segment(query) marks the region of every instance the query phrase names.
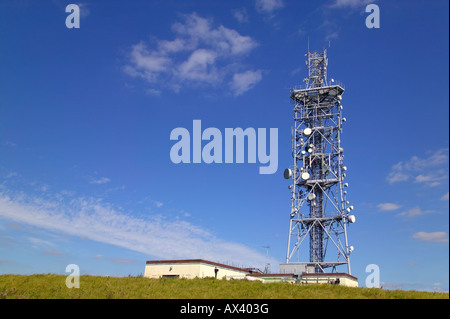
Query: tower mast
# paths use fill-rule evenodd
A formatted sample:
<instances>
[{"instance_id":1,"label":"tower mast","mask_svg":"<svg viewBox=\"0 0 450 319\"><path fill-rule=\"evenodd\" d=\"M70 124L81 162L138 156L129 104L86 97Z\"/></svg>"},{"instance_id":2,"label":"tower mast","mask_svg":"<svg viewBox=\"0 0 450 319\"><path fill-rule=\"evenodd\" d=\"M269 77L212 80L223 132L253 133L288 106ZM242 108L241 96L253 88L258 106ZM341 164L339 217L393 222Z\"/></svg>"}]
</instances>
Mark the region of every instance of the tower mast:
<instances>
[{"instance_id":1,"label":"tower mast","mask_svg":"<svg viewBox=\"0 0 450 319\"><path fill-rule=\"evenodd\" d=\"M355 221L355 217L349 214L353 208L346 199L348 183L344 182L346 168L343 164L344 152L341 143L342 123L346 121L342 116L342 107L341 102L345 87L331 79L329 84L327 77L327 68L328 64L327 50L307 52L307 60L308 78L304 79L305 87L291 90L290 97L294 104L294 126L292 130L292 142L293 166L285 170L284 177L293 181L290 187L292 196L286 264L295 263L295 255L299 256L301 248L309 241L309 262L302 263L314 268L314 272L319 273L326 272L326 268L331 268L331 272L336 272L337 266L346 265L348 274L351 274L350 254L354 247L348 245L347 226Z\"/></svg>"}]
</instances>

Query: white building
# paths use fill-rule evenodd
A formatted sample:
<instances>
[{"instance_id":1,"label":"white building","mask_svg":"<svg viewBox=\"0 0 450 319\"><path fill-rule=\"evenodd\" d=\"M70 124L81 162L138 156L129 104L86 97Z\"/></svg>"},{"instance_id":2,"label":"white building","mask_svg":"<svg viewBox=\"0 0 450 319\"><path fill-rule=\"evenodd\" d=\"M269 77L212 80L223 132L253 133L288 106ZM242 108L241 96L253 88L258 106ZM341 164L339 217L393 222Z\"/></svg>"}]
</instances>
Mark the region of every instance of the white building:
<instances>
[{"instance_id":1,"label":"white building","mask_svg":"<svg viewBox=\"0 0 450 319\"><path fill-rule=\"evenodd\" d=\"M324 283L331 284L338 284L353 287L358 287L358 282L356 277L343 273L311 273L304 270L312 270L308 268L297 267L299 266L294 264L287 266L281 264L282 273L276 274L262 274L261 272L246 268L241 268L218 263L201 259L186 259L182 260L161 260L147 261L144 274L144 277L151 278L184 278L189 279L200 278L233 279L239 279L256 280L264 282L288 282L302 284L320 284Z\"/></svg>"},{"instance_id":2,"label":"white building","mask_svg":"<svg viewBox=\"0 0 450 319\"><path fill-rule=\"evenodd\" d=\"M243 279L252 272L248 269L240 268L201 259L187 259L185 260L165 260L147 261L145 269L144 277L153 278L183 278L192 279L197 277L200 278L210 277L220 279Z\"/></svg>"}]
</instances>

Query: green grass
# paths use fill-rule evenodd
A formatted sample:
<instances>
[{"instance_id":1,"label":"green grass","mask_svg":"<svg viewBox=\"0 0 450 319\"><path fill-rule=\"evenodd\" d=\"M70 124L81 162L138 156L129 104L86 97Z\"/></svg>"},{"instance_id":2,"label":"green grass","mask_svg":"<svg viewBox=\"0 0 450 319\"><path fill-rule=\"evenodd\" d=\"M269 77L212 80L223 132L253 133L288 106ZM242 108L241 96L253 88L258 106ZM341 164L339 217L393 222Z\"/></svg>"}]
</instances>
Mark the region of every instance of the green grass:
<instances>
[{"instance_id":1,"label":"green grass","mask_svg":"<svg viewBox=\"0 0 450 319\"><path fill-rule=\"evenodd\" d=\"M450 294L444 293L409 291L400 290L390 291L379 289L353 288L331 285L306 285L302 286L285 283L265 283L243 280L233 280L195 279L191 280L183 279L150 279L142 277L114 277L80 276L80 288L67 288L65 284L66 276L50 274L46 275L0 275L0 298L53 299L61 299L65 298L76 299L140 299L144 298L157 299L293 299L334 299L338 298L377 299L448 299Z\"/></svg>"}]
</instances>

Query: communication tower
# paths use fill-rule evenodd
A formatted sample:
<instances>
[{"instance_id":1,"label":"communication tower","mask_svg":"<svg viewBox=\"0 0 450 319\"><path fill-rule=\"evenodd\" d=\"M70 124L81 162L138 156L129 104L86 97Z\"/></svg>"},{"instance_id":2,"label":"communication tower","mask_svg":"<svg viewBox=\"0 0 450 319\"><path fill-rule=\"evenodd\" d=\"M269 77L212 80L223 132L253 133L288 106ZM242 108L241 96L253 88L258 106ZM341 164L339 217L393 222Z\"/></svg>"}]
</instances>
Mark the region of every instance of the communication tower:
<instances>
[{"instance_id":1,"label":"communication tower","mask_svg":"<svg viewBox=\"0 0 450 319\"><path fill-rule=\"evenodd\" d=\"M347 190L348 185L345 181L347 168L344 164L344 150L341 144L342 125L346 120L342 115L343 106L341 102L344 91L344 86L333 79L327 80L327 50L310 52L306 54L307 60L308 78L304 79L305 85L291 90L290 97L294 104L294 125L292 129L292 143L293 165L284 171L284 177L293 181L289 186L292 196L287 253L284 269L295 267L300 268L305 272L321 273L326 272L337 272L337 266L346 265L348 274L351 276L350 257L353 247L348 244L347 231L348 225L355 222L355 216L350 214L354 207L347 200ZM309 263L304 254L309 243ZM303 262L299 262L302 255Z\"/></svg>"}]
</instances>

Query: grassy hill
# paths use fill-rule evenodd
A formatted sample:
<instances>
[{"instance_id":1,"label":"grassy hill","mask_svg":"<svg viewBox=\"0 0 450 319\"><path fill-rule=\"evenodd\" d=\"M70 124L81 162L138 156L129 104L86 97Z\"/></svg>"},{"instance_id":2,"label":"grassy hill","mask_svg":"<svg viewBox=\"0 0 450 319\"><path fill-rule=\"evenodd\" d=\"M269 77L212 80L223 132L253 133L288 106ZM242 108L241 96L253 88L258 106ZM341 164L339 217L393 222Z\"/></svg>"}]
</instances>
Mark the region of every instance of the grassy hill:
<instances>
[{"instance_id":1,"label":"grassy hill","mask_svg":"<svg viewBox=\"0 0 450 319\"><path fill-rule=\"evenodd\" d=\"M192 280L180 279L151 279L140 277L116 277L80 276L80 288L67 288L65 284L66 276L49 274L50 275L0 275L0 298L53 299L77 298L86 299L140 299L144 298L157 299L331 299L343 298L348 299L354 298L361 299L449 299L449 293L441 293L397 290L391 291L379 289L353 288L331 285L307 285L303 286L284 283L265 283L243 280L232 280L196 279Z\"/></svg>"}]
</instances>

